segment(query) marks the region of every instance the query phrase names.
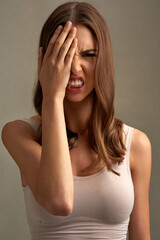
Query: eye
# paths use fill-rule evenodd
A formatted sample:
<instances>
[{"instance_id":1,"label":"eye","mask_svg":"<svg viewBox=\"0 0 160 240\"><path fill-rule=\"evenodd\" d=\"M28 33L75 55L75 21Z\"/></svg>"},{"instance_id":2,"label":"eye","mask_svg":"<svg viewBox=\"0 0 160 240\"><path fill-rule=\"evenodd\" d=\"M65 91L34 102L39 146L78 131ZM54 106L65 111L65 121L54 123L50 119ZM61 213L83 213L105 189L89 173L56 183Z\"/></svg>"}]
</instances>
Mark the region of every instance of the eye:
<instances>
[{"instance_id":1,"label":"eye","mask_svg":"<svg viewBox=\"0 0 160 240\"><path fill-rule=\"evenodd\" d=\"M82 56L87 57L95 57L97 55L93 53L86 53Z\"/></svg>"}]
</instances>

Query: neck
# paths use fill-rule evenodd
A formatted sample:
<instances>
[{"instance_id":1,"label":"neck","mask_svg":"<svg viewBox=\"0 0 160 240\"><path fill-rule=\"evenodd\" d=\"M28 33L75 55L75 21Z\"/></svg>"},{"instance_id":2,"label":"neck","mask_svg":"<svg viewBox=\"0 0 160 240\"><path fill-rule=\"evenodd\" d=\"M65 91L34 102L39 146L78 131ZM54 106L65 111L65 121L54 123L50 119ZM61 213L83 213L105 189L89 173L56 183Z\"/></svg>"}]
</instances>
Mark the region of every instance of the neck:
<instances>
[{"instance_id":1,"label":"neck","mask_svg":"<svg viewBox=\"0 0 160 240\"><path fill-rule=\"evenodd\" d=\"M88 123L90 119L92 110L93 102L93 94L87 97L87 98L80 102L72 102L66 99L64 99L64 110L65 116L66 126L69 130L73 132L78 133L78 135L82 135L87 136L88 130Z\"/></svg>"}]
</instances>

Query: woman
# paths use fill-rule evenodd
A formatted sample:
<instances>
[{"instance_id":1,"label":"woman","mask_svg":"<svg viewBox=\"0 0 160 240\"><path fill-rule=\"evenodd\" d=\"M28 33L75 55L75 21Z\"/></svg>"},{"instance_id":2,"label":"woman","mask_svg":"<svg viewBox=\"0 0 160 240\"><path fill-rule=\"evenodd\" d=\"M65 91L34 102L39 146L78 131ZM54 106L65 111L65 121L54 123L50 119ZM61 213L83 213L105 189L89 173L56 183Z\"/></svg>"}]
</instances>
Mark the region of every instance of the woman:
<instances>
[{"instance_id":1,"label":"woman","mask_svg":"<svg viewBox=\"0 0 160 240\"><path fill-rule=\"evenodd\" d=\"M21 174L28 220L33 240L50 239L125 239L129 228L129 240L150 240L149 205L149 188L151 169L151 145L147 135L139 130L125 124L119 119L115 117L114 104L114 75L111 43L108 28L104 19L94 7L87 3L69 2L60 6L49 16L42 29L39 45L40 50L38 60L38 78L34 96L34 105L38 114L29 118L9 122L3 127L2 134L3 143L18 166Z\"/></svg>"}]
</instances>

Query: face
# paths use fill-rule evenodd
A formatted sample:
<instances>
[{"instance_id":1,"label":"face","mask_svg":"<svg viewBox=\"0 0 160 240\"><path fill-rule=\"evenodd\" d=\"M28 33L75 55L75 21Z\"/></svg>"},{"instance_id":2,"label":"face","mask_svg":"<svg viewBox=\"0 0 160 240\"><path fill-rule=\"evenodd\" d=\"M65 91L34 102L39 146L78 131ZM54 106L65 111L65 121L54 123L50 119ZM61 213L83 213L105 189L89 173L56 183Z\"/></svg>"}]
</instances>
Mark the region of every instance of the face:
<instances>
[{"instance_id":1,"label":"face","mask_svg":"<svg viewBox=\"0 0 160 240\"><path fill-rule=\"evenodd\" d=\"M77 91L75 92L71 91L66 88L66 91L65 98L70 101L75 102L79 102L83 100L87 97L93 96L92 95L94 87L94 76L96 63L97 55L96 41L93 36L90 30L86 27L82 25L76 25L77 30L76 37L78 40L77 48L72 62L71 69L71 73L70 77L77 77L79 76L83 78L84 84L81 91Z\"/></svg>"}]
</instances>

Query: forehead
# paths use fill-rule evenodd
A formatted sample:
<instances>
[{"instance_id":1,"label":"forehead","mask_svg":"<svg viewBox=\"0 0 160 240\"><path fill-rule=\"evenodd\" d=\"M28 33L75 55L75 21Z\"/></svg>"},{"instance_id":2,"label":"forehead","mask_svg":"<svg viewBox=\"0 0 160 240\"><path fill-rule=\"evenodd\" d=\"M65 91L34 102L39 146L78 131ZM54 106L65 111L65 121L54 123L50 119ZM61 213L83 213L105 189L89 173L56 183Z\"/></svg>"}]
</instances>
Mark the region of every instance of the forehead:
<instances>
[{"instance_id":1,"label":"forehead","mask_svg":"<svg viewBox=\"0 0 160 240\"><path fill-rule=\"evenodd\" d=\"M96 41L92 33L88 28L83 25L75 25L75 26L77 29L76 37L78 40L78 50L81 51L93 48L94 50L96 47Z\"/></svg>"}]
</instances>

